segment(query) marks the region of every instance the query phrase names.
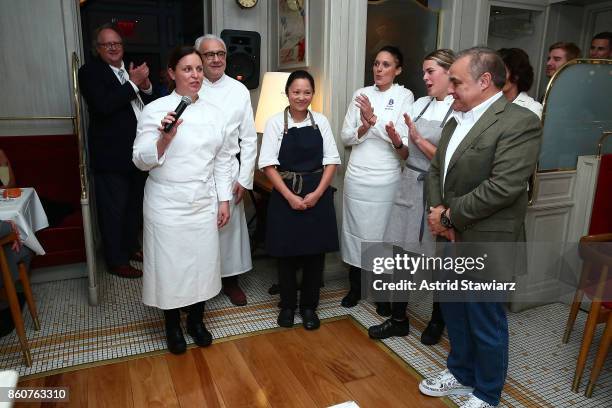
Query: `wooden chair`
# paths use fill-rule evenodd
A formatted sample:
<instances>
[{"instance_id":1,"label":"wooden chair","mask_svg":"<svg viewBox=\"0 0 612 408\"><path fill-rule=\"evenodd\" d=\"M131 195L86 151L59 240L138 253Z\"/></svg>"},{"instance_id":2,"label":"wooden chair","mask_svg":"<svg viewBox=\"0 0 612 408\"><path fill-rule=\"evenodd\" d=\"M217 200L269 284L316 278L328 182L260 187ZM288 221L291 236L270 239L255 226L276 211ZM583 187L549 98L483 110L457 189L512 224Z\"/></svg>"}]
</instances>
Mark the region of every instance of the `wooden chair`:
<instances>
[{"instance_id":1,"label":"wooden chair","mask_svg":"<svg viewBox=\"0 0 612 408\"><path fill-rule=\"evenodd\" d=\"M612 286L610 282L612 278L612 254L607 243L612 241L612 233L586 236L581 238L579 251L583 262L583 266L579 286L576 291L568 318L563 343L568 342L580 306L585 293L591 300L591 305L586 322L572 387L573 392L578 392L589 351L597 325L605 321L606 327L595 360L585 394L587 397L591 397L595 385L606 358L612 338L612 302L606 302L605 299L610 299Z\"/></svg>"},{"instance_id":2,"label":"wooden chair","mask_svg":"<svg viewBox=\"0 0 612 408\"><path fill-rule=\"evenodd\" d=\"M13 279L3 247L6 245L11 245L17 238L14 232L0 239L0 267L4 286L2 290L4 297L8 300L9 306L24 357L25 363L29 368L32 364L31 354L25 332L24 324ZM18 264L19 278L23 287L27 304L35 326L36 331L40 329L40 325L26 266L23 262Z\"/></svg>"}]
</instances>

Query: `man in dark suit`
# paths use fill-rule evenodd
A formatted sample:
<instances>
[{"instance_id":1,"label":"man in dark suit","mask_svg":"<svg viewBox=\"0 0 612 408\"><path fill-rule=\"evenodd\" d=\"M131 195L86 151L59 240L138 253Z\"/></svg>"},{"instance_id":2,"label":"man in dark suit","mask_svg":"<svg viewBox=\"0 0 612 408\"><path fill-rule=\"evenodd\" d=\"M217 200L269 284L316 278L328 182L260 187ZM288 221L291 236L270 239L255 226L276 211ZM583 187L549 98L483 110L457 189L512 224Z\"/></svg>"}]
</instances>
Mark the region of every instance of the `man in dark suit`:
<instances>
[{"instance_id":1,"label":"man in dark suit","mask_svg":"<svg viewBox=\"0 0 612 408\"><path fill-rule=\"evenodd\" d=\"M93 170L98 218L107 264L111 273L128 278L136 278L142 276L142 272L129 265L130 259L142 261L138 236L142 211L142 199L146 174L138 170L132 162L132 148L135 137L138 117L144 105L154 99L147 63L135 66L131 62L126 70L123 60L123 41L118 31L112 25L104 25L95 30L93 44L97 58L82 67L79 71L79 81L81 92L87 103L89 112L89 149L91 166Z\"/></svg>"},{"instance_id":2,"label":"man in dark suit","mask_svg":"<svg viewBox=\"0 0 612 408\"><path fill-rule=\"evenodd\" d=\"M525 240L524 223L527 204L527 187L529 176L533 173L539 153L542 133L540 122L529 110L507 101L501 91L505 81L505 65L493 49L475 47L461 52L449 71L451 85L449 91L454 96L453 117L445 126L428 175L429 226L433 234L438 235L438 242L455 240L453 251L462 251L462 245L475 246L489 253L484 274L477 277L483 280L510 280L518 266L514 252L497 248ZM495 301L482 302L482 298L470 298L466 296L465 301L440 303L447 327L451 348L447 362L447 369L434 377L423 380L419 387L424 394L435 396L470 394L463 407L480 408L495 406L499 403L506 376L508 361L508 326L503 302Z\"/></svg>"}]
</instances>

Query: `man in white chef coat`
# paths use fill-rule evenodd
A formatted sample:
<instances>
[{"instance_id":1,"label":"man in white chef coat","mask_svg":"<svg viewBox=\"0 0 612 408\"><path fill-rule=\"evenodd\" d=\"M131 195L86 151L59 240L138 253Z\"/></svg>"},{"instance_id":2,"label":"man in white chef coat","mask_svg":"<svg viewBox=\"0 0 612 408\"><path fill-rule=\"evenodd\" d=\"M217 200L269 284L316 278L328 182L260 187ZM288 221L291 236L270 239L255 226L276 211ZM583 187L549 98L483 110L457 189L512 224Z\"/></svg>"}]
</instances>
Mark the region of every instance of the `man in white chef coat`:
<instances>
[{"instance_id":1,"label":"man in white chef coat","mask_svg":"<svg viewBox=\"0 0 612 408\"><path fill-rule=\"evenodd\" d=\"M240 306L246 305L248 299L238 283L238 276L252 269L250 245L247 224L242 200L246 190L252 189L257 149L257 139L249 91L243 84L225 74L227 50L223 39L211 34L196 39L195 47L202 55L205 79L198 96L220 107L226 115L227 121L226 130L231 153L234 157L233 170L234 183L233 190L233 198L230 202L231 221L220 230L221 273L224 293L228 296L233 304Z\"/></svg>"}]
</instances>

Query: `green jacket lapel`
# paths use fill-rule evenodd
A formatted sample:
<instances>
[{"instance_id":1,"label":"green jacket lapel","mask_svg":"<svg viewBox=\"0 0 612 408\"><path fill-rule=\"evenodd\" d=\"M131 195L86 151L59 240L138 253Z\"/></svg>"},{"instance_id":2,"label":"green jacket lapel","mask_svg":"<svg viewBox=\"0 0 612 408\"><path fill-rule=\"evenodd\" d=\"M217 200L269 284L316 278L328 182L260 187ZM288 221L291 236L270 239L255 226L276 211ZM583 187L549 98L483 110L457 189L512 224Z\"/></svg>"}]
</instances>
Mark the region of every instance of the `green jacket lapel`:
<instances>
[{"instance_id":1,"label":"green jacket lapel","mask_svg":"<svg viewBox=\"0 0 612 408\"><path fill-rule=\"evenodd\" d=\"M448 174L454 165L465 151L476 141L478 137L494 123L497 121L497 114L504 111L505 107L508 102L504 96L502 95L489 107L474 125L463 140L459 145L451 158L446 174Z\"/></svg>"}]
</instances>

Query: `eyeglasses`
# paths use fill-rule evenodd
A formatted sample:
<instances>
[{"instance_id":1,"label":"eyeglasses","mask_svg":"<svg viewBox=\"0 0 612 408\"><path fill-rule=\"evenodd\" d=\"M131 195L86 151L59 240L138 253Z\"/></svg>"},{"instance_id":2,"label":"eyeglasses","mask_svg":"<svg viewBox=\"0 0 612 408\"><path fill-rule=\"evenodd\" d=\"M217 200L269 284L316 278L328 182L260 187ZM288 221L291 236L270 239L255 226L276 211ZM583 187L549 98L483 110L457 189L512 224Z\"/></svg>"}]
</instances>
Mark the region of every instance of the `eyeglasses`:
<instances>
[{"instance_id":1,"label":"eyeglasses","mask_svg":"<svg viewBox=\"0 0 612 408\"><path fill-rule=\"evenodd\" d=\"M98 43L98 47L99 46L107 50L116 49L122 48L123 44L124 43L118 42L109 42L105 43Z\"/></svg>"},{"instance_id":2,"label":"eyeglasses","mask_svg":"<svg viewBox=\"0 0 612 408\"><path fill-rule=\"evenodd\" d=\"M212 60L216 57L215 56L219 58L220 59L224 59L226 56L226 51L220 51L214 52L210 51L212 52L205 52L202 54L206 59L207 60L211 61Z\"/></svg>"}]
</instances>

